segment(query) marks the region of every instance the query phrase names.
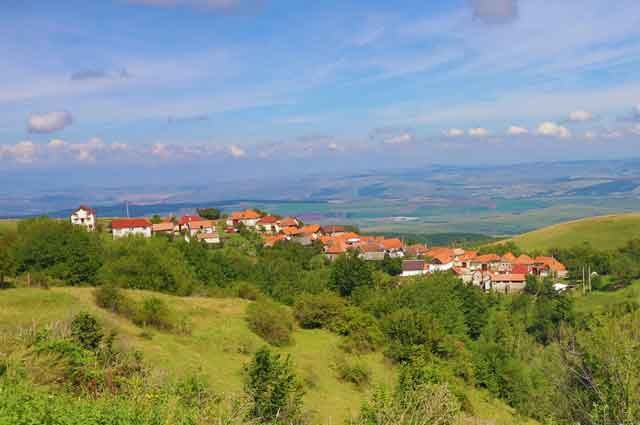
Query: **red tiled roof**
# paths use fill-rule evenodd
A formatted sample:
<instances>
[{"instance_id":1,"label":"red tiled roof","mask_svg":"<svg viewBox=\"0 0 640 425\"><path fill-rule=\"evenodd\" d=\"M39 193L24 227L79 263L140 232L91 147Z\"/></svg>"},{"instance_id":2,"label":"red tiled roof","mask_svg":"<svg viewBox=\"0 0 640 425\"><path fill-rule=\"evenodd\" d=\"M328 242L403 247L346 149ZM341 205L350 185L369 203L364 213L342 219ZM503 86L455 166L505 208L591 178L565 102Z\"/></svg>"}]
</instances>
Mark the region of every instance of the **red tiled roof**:
<instances>
[{"instance_id":1,"label":"red tiled roof","mask_svg":"<svg viewBox=\"0 0 640 425\"><path fill-rule=\"evenodd\" d=\"M515 255L510 252L506 252L501 258L502 261L506 262L513 263L516 259Z\"/></svg>"},{"instance_id":2,"label":"red tiled roof","mask_svg":"<svg viewBox=\"0 0 640 425\"><path fill-rule=\"evenodd\" d=\"M112 220L111 225L111 229L120 229L142 227L151 227L151 222L146 218L131 218L127 219L116 219Z\"/></svg>"},{"instance_id":3,"label":"red tiled roof","mask_svg":"<svg viewBox=\"0 0 640 425\"><path fill-rule=\"evenodd\" d=\"M509 274L496 274L492 276L492 281L497 282L525 282L526 280L526 275L524 274L516 273L513 273Z\"/></svg>"},{"instance_id":4,"label":"red tiled roof","mask_svg":"<svg viewBox=\"0 0 640 425\"><path fill-rule=\"evenodd\" d=\"M264 245L270 247L274 246L277 242L287 239L285 235L275 235L273 236L266 236L264 239Z\"/></svg>"},{"instance_id":5,"label":"red tiled roof","mask_svg":"<svg viewBox=\"0 0 640 425\"><path fill-rule=\"evenodd\" d=\"M299 229L296 227L290 226L292 227L286 227L282 229L282 233L286 235L294 235L299 233Z\"/></svg>"},{"instance_id":6,"label":"red tiled roof","mask_svg":"<svg viewBox=\"0 0 640 425\"><path fill-rule=\"evenodd\" d=\"M523 254L521 255L515 259L514 264L523 264L530 265L534 264L534 260L530 257L527 255Z\"/></svg>"},{"instance_id":7,"label":"red tiled roof","mask_svg":"<svg viewBox=\"0 0 640 425\"><path fill-rule=\"evenodd\" d=\"M293 217L286 217L279 220L279 222L280 226L285 227L295 227L299 225L299 223L297 219Z\"/></svg>"},{"instance_id":8,"label":"red tiled roof","mask_svg":"<svg viewBox=\"0 0 640 425\"><path fill-rule=\"evenodd\" d=\"M325 247L325 252L328 254L340 254L345 253L347 249L346 245L342 240L338 239L334 239L333 242L332 242Z\"/></svg>"},{"instance_id":9,"label":"red tiled roof","mask_svg":"<svg viewBox=\"0 0 640 425\"><path fill-rule=\"evenodd\" d=\"M261 224L274 224L278 222L278 218L274 216L270 215L268 215L261 218L258 223Z\"/></svg>"},{"instance_id":10,"label":"red tiled roof","mask_svg":"<svg viewBox=\"0 0 640 425\"><path fill-rule=\"evenodd\" d=\"M451 256L443 252L442 252L431 255L433 254L428 255L434 260L441 264L446 264L450 263L453 259Z\"/></svg>"},{"instance_id":11,"label":"red tiled roof","mask_svg":"<svg viewBox=\"0 0 640 425\"><path fill-rule=\"evenodd\" d=\"M305 234L309 234L316 233L320 231L320 226L317 224L308 224L310 225L306 225L299 229L299 233Z\"/></svg>"},{"instance_id":12,"label":"red tiled roof","mask_svg":"<svg viewBox=\"0 0 640 425\"><path fill-rule=\"evenodd\" d=\"M553 257L545 256L537 256L534 261L537 264L542 264L554 271L566 271L566 267L560 262Z\"/></svg>"},{"instance_id":13,"label":"red tiled roof","mask_svg":"<svg viewBox=\"0 0 640 425\"><path fill-rule=\"evenodd\" d=\"M200 220L194 220L188 223L188 225L190 229L206 228L215 227L217 223L213 220L206 220L202 219Z\"/></svg>"},{"instance_id":14,"label":"red tiled roof","mask_svg":"<svg viewBox=\"0 0 640 425\"><path fill-rule=\"evenodd\" d=\"M346 231L346 230L345 226L337 225L326 225L321 227L324 233L332 234L333 233L342 233Z\"/></svg>"},{"instance_id":15,"label":"red tiled roof","mask_svg":"<svg viewBox=\"0 0 640 425\"><path fill-rule=\"evenodd\" d=\"M216 233L199 233L195 236L198 240L215 239L219 238L219 235Z\"/></svg>"},{"instance_id":16,"label":"red tiled roof","mask_svg":"<svg viewBox=\"0 0 640 425\"><path fill-rule=\"evenodd\" d=\"M160 223L152 224L152 229L154 232L158 232L173 231L175 225L171 222L162 222Z\"/></svg>"},{"instance_id":17,"label":"red tiled roof","mask_svg":"<svg viewBox=\"0 0 640 425\"><path fill-rule=\"evenodd\" d=\"M514 264L511 269L511 272L515 274L527 274L529 273L529 269L527 265L525 264Z\"/></svg>"},{"instance_id":18,"label":"red tiled roof","mask_svg":"<svg viewBox=\"0 0 640 425\"><path fill-rule=\"evenodd\" d=\"M204 220L203 218L197 215L182 215L178 221L178 224L181 226L185 225L191 222L192 221L200 221Z\"/></svg>"},{"instance_id":19,"label":"red tiled roof","mask_svg":"<svg viewBox=\"0 0 640 425\"><path fill-rule=\"evenodd\" d=\"M384 252L384 246L374 241L369 241L367 242L358 244L357 249L364 253Z\"/></svg>"},{"instance_id":20,"label":"red tiled roof","mask_svg":"<svg viewBox=\"0 0 640 425\"><path fill-rule=\"evenodd\" d=\"M94 209L85 205L80 205L76 210L76 211L81 210L83 210L90 214L96 215L94 214L96 214Z\"/></svg>"},{"instance_id":21,"label":"red tiled roof","mask_svg":"<svg viewBox=\"0 0 640 425\"><path fill-rule=\"evenodd\" d=\"M391 239L384 239L380 242L386 250L394 250L392 249L398 250L403 248L403 244L401 240L397 238L393 238Z\"/></svg>"},{"instance_id":22,"label":"red tiled roof","mask_svg":"<svg viewBox=\"0 0 640 425\"><path fill-rule=\"evenodd\" d=\"M476 257L471 261L481 263L499 262L501 258L496 254L484 254L486 255L481 255Z\"/></svg>"},{"instance_id":23,"label":"red tiled roof","mask_svg":"<svg viewBox=\"0 0 640 425\"><path fill-rule=\"evenodd\" d=\"M422 255L427 253L429 249L426 245L419 244L415 244L408 247L407 250L410 255Z\"/></svg>"}]
</instances>

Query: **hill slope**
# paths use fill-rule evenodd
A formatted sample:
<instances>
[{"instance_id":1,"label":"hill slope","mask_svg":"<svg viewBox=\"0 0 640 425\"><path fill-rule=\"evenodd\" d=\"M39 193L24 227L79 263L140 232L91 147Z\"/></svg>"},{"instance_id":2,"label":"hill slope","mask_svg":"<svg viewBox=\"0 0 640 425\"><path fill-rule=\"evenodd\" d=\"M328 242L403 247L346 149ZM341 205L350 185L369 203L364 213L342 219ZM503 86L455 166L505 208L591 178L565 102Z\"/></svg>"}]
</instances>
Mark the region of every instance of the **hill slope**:
<instances>
[{"instance_id":1,"label":"hill slope","mask_svg":"<svg viewBox=\"0 0 640 425\"><path fill-rule=\"evenodd\" d=\"M80 311L87 311L94 315L109 328L117 330L119 343L142 351L146 360L157 369L175 377L198 371L206 375L214 391L227 394L241 391L243 386L242 368L250 359L253 351L265 343L246 327L244 316L248 302L240 299L181 298L158 294L152 294L168 301L173 309L188 316L193 324L193 333L188 336L152 331L150 339L145 331L123 318L110 313L95 306L91 288L76 288L66 287L48 290L23 288L0 291L0 334L34 326L54 325L67 320ZM296 330L293 345L278 351L292 356L299 377L306 383L305 407L314 412L314 423L344 423L345 419L357 413L362 403L370 394L370 390L359 390L354 385L338 380L332 366L336 355L340 354L338 336L322 330ZM485 392L469 389L467 395L477 416L491 424L500 425L535 423L518 421L510 408L488 396ZM361 358L372 371L372 387L379 384L394 385L396 370L378 352ZM129 291L132 297L143 297L144 291ZM468 423L483 423L470 419Z\"/></svg>"},{"instance_id":2,"label":"hill slope","mask_svg":"<svg viewBox=\"0 0 640 425\"><path fill-rule=\"evenodd\" d=\"M605 250L622 247L630 239L640 237L640 212L631 214L609 215L589 218L566 222L543 228L514 237L508 240L514 242L525 251L545 250L551 248L567 248L588 242L595 248Z\"/></svg>"}]
</instances>

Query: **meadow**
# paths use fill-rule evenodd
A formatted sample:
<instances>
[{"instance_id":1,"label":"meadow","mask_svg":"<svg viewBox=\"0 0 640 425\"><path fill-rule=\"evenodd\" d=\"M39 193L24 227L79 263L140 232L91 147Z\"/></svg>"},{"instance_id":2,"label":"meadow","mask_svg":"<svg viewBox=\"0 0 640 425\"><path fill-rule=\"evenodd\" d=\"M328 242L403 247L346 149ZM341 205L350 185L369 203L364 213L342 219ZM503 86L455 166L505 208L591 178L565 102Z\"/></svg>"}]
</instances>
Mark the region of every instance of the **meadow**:
<instances>
[{"instance_id":1,"label":"meadow","mask_svg":"<svg viewBox=\"0 0 640 425\"><path fill-rule=\"evenodd\" d=\"M59 287L48 290L35 288L19 288L0 291L0 342L3 335L67 323L78 312L88 312L97 317L106 329L116 330L118 344L131 349L140 350L157 375L166 379L176 379L198 373L205 376L214 392L221 395L239 394L243 388L243 369L257 349L266 344L262 339L250 331L245 320L245 310L250 301L234 298L177 297L156 293L152 295L166 300L175 312L187 316L192 325L191 335L181 335L138 327L126 319L95 306L92 288ZM339 347L341 337L320 329L310 330L296 329L293 336L294 343L284 348L271 348L292 358L297 374L304 383L306 390L304 404L312 409L313 423L332 424L341 423L357 414L363 402L368 398L375 387L381 385L391 387L395 382L397 370L380 352L358 356L358 360L371 370L371 386L361 388L337 378L335 364L337 358L347 356ZM536 424L535 420L522 422L513 410L484 391L468 387L466 395L473 407L474 419L467 418L464 423L473 424L479 419L497 425ZM151 294L145 291L126 291L131 297L140 299Z\"/></svg>"}]
</instances>

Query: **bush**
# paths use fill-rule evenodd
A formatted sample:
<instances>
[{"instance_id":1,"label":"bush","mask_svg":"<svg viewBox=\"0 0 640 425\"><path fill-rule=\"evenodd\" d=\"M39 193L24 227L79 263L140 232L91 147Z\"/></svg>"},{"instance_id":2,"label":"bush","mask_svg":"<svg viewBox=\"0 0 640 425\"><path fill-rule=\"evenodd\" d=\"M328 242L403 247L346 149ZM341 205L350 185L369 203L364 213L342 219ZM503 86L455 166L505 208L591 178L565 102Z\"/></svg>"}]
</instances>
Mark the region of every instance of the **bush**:
<instances>
[{"instance_id":1,"label":"bush","mask_svg":"<svg viewBox=\"0 0 640 425\"><path fill-rule=\"evenodd\" d=\"M87 313L80 313L74 317L71 323L71 335L85 350L96 351L99 347L103 337L102 327L98 323L96 319L91 315Z\"/></svg>"},{"instance_id":2,"label":"bush","mask_svg":"<svg viewBox=\"0 0 640 425\"><path fill-rule=\"evenodd\" d=\"M296 423L300 416L304 392L293 371L290 358L281 359L280 355L273 354L269 349L263 348L256 353L252 362L246 367L247 375L245 390L252 403L250 415L267 423Z\"/></svg>"},{"instance_id":3,"label":"bush","mask_svg":"<svg viewBox=\"0 0 640 425\"><path fill-rule=\"evenodd\" d=\"M331 292L326 291L319 294L302 294L297 300L294 305L294 314L298 322L302 328L309 329L326 327L342 315L347 303L342 298Z\"/></svg>"},{"instance_id":4,"label":"bush","mask_svg":"<svg viewBox=\"0 0 640 425\"><path fill-rule=\"evenodd\" d=\"M359 388L361 389L368 385L371 381L371 369L360 360L350 360L343 357L336 358L335 365L334 365L339 379L343 381L355 384Z\"/></svg>"},{"instance_id":5,"label":"bush","mask_svg":"<svg viewBox=\"0 0 640 425\"><path fill-rule=\"evenodd\" d=\"M238 284L237 289L238 297L247 300L256 301L261 295L260 289L256 286L250 283L243 282Z\"/></svg>"},{"instance_id":6,"label":"bush","mask_svg":"<svg viewBox=\"0 0 640 425\"><path fill-rule=\"evenodd\" d=\"M348 352L352 352L363 353L373 351L379 347L384 341L384 336L375 317L357 307L346 307L342 315L335 318L329 325L329 329L337 333L346 337L342 345L343 349Z\"/></svg>"},{"instance_id":7,"label":"bush","mask_svg":"<svg viewBox=\"0 0 640 425\"><path fill-rule=\"evenodd\" d=\"M97 288L94 292L95 301L98 306L107 310L118 313L122 311L126 301L124 296L119 288L110 284L106 284Z\"/></svg>"},{"instance_id":8,"label":"bush","mask_svg":"<svg viewBox=\"0 0 640 425\"><path fill-rule=\"evenodd\" d=\"M285 307L267 299L250 304L247 308L247 320L252 331L263 338L272 345L279 346L288 345L291 341L291 334L293 330L293 319L291 314Z\"/></svg>"},{"instance_id":9,"label":"bush","mask_svg":"<svg viewBox=\"0 0 640 425\"><path fill-rule=\"evenodd\" d=\"M139 308L134 321L138 324L144 326L151 326L159 329L168 330L172 330L174 327L171 317L170 309L164 301L156 297L152 297L144 300Z\"/></svg>"}]
</instances>

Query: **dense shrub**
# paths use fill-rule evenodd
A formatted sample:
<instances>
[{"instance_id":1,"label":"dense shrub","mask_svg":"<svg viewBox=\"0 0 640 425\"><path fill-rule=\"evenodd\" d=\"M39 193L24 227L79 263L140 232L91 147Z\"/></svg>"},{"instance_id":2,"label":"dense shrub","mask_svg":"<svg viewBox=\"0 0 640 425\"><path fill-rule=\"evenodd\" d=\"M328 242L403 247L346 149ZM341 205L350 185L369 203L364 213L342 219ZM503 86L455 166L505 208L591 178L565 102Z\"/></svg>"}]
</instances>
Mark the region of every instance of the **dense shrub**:
<instances>
[{"instance_id":1,"label":"dense shrub","mask_svg":"<svg viewBox=\"0 0 640 425\"><path fill-rule=\"evenodd\" d=\"M262 299L247 306L247 321L251 330L271 344L277 346L282 346L290 343L294 324L292 315L286 307L267 299Z\"/></svg>"},{"instance_id":2,"label":"dense shrub","mask_svg":"<svg viewBox=\"0 0 640 425\"><path fill-rule=\"evenodd\" d=\"M318 294L310 294L306 293L299 296L294 305L294 314L300 326L307 329L320 328L329 326L342 315L346 306L344 299L329 291L325 291Z\"/></svg>"},{"instance_id":3,"label":"dense shrub","mask_svg":"<svg viewBox=\"0 0 640 425\"><path fill-rule=\"evenodd\" d=\"M434 316L426 312L421 312L413 310L407 308L403 308L392 313L383 320L383 329L390 343L387 355L395 361L407 361L417 352L424 350L428 352L437 353L441 352L441 343L445 340L446 333L443 327Z\"/></svg>"},{"instance_id":4,"label":"dense shrub","mask_svg":"<svg viewBox=\"0 0 640 425\"><path fill-rule=\"evenodd\" d=\"M174 323L172 319L172 313L165 301L156 297L151 297L143 300L134 319L137 324L144 326L149 326L164 330L172 330L174 327Z\"/></svg>"},{"instance_id":5,"label":"dense shrub","mask_svg":"<svg viewBox=\"0 0 640 425\"><path fill-rule=\"evenodd\" d=\"M96 351L99 347L103 337L103 333L102 328L94 317L87 313L80 313L74 317L71 323L71 334L78 344L86 350Z\"/></svg>"},{"instance_id":6,"label":"dense shrub","mask_svg":"<svg viewBox=\"0 0 640 425\"><path fill-rule=\"evenodd\" d=\"M246 377L245 390L252 403L250 414L253 418L259 419L265 423L275 423L277 419L285 423L293 424L300 422L302 399L304 392L294 373L290 358L283 359L278 355L272 353L269 349L264 348L256 352L252 362L246 368Z\"/></svg>"},{"instance_id":7,"label":"dense shrub","mask_svg":"<svg viewBox=\"0 0 640 425\"><path fill-rule=\"evenodd\" d=\"M97 272L101 265L102 257L100 241L97 235L66 222L44 218L38 218L19 222L18 235L12 246L12 254L18 273L25 272L43 272L51 277L62 280L69 284L90 283L95 282Z\"/></svg>"},{"instance_id":8,"label":"dense shrub","mask_svg":"<svg viewBox=\"0 0 640 425\"><path fill-rule=\"evenodd\" d=\"M345 340L341 346L345 351L349 352L364 353L373 351L382 345L384 341L384 336L375 317L357 307L352 306L344 309L343 313L335 318L329 325L329 329L340 334L346 336Z\"/></svg>"},{"instance_id":9,"label":"dense shrub","mask_svg":"<svg viewBox=\"0 0 640 425\"><path fill-rule=\"evenodd\" d=\"M346 254L340 256L331 264L331 273L329 279L329 285L343 296L350 296L353 291L359 287L373 286L373 279L371 270L367 262L363 260L359 257L358 252L351 251Z\"/></svg>"},{"instance_id":10,"label":"dense shrub","mask_svg":"<svg viewBox=\"0 0 640 425\"><path fill-rule=\"evenodd\" d=\"M370 384L372 372L370 368L362 361L358 359L350 359L340 356L335 361L334 365L338 378L343 381L351 383L362 389Z\"/></svg>"},{"instance_id":11,"label":"dense shrub","mask_svg":"<svg viewBox=\"0 0 640 425\"><path fill-rule=\"evenodd\" d=\"M246 282L242 282L237 285L237 291L238 297L247 300L256 301L262 294L260 289L256 286L250 283Z\"/></svg>"}]
</instances>

